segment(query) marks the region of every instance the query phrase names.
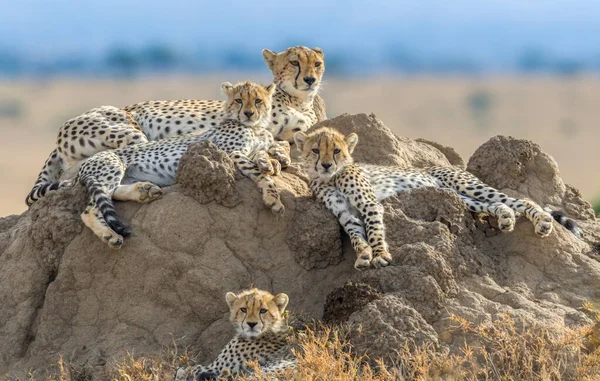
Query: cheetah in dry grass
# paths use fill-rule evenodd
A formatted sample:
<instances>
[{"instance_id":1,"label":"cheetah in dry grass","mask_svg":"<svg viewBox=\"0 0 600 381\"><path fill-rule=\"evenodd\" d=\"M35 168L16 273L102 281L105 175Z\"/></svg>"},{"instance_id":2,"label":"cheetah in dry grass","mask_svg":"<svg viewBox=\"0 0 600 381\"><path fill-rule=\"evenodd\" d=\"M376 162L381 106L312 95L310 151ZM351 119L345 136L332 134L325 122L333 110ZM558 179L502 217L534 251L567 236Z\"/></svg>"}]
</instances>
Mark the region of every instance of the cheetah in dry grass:
<instances>
[{"instance_id":1,"label":"cheetah in dry grass","mask_svg":"<svg viewBox=\"0 0 600 381\"><path fill-rule=\"evenodd\" d=\"M188 369L182 368L175 371L174 381L211 380L216 380L220 378L252 373L254 369L246 363L257 361L262 371L266 374L295 367L296 359L290 349L288 337L288 330L284 320L284 312L289 300L286 294L273 295L269 292L251 288L237 295L231 292L227 293L226 300L230 310L230 320L234 325L237 331L236 336L228 343L215 360L207 366L197 365Z\"/></svg>"}]
</instances>

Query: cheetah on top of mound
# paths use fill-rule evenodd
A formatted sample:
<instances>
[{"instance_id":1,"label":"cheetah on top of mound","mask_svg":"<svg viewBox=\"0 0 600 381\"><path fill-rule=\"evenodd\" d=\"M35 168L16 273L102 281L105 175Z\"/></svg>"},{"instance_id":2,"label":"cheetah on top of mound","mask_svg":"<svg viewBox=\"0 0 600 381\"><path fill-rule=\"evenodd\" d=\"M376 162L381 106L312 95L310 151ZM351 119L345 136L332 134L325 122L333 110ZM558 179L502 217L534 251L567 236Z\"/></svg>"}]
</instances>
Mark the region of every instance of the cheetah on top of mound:
<instances>
[{"instance_id":1,"label":"cheetah on top of mound","mask_svg":"<svg viewBox=\"0 0 600 381\"><path fill-rule=\"evenodd\" d=\"M119 249L123 242L123 237L131 234L131 228L121 222L116 214L112 200L129 200L147 203L161 197L162 191L159 185L170 185L174 183L179 162L190 144L208 140L227 153L241 172L252 179L262 191L264 203L274 212L283 213L284 209L275 185L269 175L276 174L280 170L278 161L269 158L267 150L275 143L271 133L265 129L271 107L272 96L275 90L275 85L263 86L249 82L232 85L227 82L222 85L223 91L227 96L226 111L227 118L216 127L207 133L194 133L151 142L147 142L98 153L84 161L79 169L76 180L82 183L87 189L90 195L90 202L81 216L84 223L100 238L112 248ZM56 188L72 185L68 182L58 182ZM121 181L125 178L134 184L123 185Z\"/></svg>"},{"instance_id":2,"label":"cheetah on top of mound","mask_svg":"<svg viewBox=\"0 0 600 381\"><path fill-rule=\"evenodd\" d=\"M201 380L215 380L225 377L253 373L253 368L247 363L257 361L261 370L266 373L273 372L295 367L296 359L290 349L287 326L284 320L284 312L289 300L287 295L282 293L275 296L266 291L255 289L250 289L237 294L230 292L226 294L226 300L230 310L230 320L234 325L237 331L236 336L228 343L215 360L207 366L197 365L188 369L182 368L177 369L174 376L174 381Z\"/></svg>"},{"instance_id":3,"label":"cheetah on top of mound","mask_svg":"<svg viewBox=\"0 0 600 381\"><path fill-rule=\"evenodd\" d=\"M192 132L205 133L218 126L226 117L226 102L215 100L175 100L171 101L148 101L120 108L112 106L104 106L93 109L65 122L58 132L56 147L48 157L32 189L26 199L26 204L30 206L48 191L54 189L62 172L78 162L101 151L182 135ZM278 140L292 141L294 131L304 131L317 122L325 119L324 104L318 93L325 67L323 50L316 48L312 49L302 46L290 48L278 54L265 49L263 56L274 76L274 81L277 85L268 119L269 123L268 128ZM271 154L285 166L290 163L284 160L288 156L289 147L282 142L280 147L273 147Z\"/></svg>"},{"instance_id":4,"label":"cheetah on top of mound","mask_svg":"<svg viewBox=\"0 0 600 381\"><path fill-rule=\"evenodd\" d=\"M370 266L381 267L389 265L392 259L385 238L385 228L383 220L383 207L379 201L407 190L423 187L436 187L452 190L462 199L470 211L487 213L498 218L499 229L504 232L513 231L515 223L515 213L522 214L533 223L535 232L541 237L547 237L552 231L553 215L545 211L533 201L512 198L485 184L468 172L454 167L406 168L353 163L352 153L358 141L358 137L354 132L346 136L331 128L324 127L307 134L298 131L295 136L296 144L301 153L301 159L310 177L313 194L336 216L351 240L352 245L358 255L354 265L356 269L364 269ZM567 227L574 227L573 223L570 219Z\"/></svg>"}]
</instances>

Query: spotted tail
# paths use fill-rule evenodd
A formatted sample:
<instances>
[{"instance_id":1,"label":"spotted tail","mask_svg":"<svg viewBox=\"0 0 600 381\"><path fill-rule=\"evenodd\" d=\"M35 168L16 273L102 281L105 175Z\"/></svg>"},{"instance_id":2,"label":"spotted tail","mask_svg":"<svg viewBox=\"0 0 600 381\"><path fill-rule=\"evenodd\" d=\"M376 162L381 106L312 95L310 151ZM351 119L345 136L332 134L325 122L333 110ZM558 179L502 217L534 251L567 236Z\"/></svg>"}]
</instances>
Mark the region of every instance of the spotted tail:
<instances>
[{"instance_id":1,"label":"spotted tail","mask_svg":"<svg viewBox=\"0 0 600 381\"><path fill-rule=\"evenodd\" d=\"M56 148L50 154L37 178L36 182L26 199L26 203L29 207L35 202L46 195L47 192L72 185L72 181L69 180L65 181L59 181L59 179L64 170L64 162L60 154Z\"/></svg>"},{"instance_id":2,"label":"spotted tail","mask_svg":"<svg viewBox=\"0 0 600 381\"><path fill-rule=\"evenodd\" d=\"M553 218L560 224L570 231L579 238L581 238L583 231L577 223L572 219L568 217L564 212L556 210L552 210L551 208L546 207L545 210L552 215Z\"/></svg>"},{"instance_id":3,"label":"spotted tail","mask_svg":"<svg viewBox=\"0 0 600 381\"><path fill-rule=\"evenodd\" d=\"M114 232L124 237L129 236L132 232L132 228L120 221L117 215L110 195L106 192L102 183L92 176L88 176L81 180L81 181L87 189L94 205L98 210L100 212L106 223Z\"/></svg>"}]
</instances>

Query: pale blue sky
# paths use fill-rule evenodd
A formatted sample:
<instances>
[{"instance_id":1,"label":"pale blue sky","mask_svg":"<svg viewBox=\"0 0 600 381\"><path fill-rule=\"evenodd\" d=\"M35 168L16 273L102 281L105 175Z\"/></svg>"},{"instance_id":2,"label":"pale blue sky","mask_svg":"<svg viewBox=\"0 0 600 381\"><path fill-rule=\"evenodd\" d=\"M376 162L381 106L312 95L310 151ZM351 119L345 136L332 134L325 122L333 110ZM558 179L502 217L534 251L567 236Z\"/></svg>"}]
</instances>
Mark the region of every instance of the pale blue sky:
<instances>
[{"instance_id":1,"label":"pale blue sky","mask_svg":"<svg viewBox=\"0 0 600 381\"><path fill-rule=\"evenodd\" d=\"M0 0L0 47L43 59L72 54L90 56L102 55L110 48L118 45L128 48L137 48L154 42L165 44L179 50L191 49L195 51L241 47L252 50L268 47L279 49L294 44L317 45L328 51L348 51L361 49L365 52L379 54L390 46L400 46L422 55L463 55L487 62L514 61L515 54L529 47L539 47L558 56L600 58L600 1L586 0L557 1L547 0L454 0L450 1L416 0L407 1L307 0L296 2L278 0L232 1L160 0Z\"/></svg>"}]
</instances>

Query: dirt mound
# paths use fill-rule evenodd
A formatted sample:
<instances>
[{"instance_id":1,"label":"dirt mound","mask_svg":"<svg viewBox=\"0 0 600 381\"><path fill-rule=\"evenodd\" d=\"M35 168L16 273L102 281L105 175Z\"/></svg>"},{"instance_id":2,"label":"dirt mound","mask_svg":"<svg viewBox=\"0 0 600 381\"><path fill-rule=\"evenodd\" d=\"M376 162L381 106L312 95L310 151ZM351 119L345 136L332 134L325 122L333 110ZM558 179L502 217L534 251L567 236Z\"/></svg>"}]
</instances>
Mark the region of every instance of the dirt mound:
<instances>
[{"instance_id":1,"label":"dirt mound","mask_svg":"<svg viewBox=\"0 0 600 381\"><path fill-rule=\"evenodd\" d=\"M249 179L237 180L231 161L208 143L191 147L182 160L177 185L166 189L165 197L148 205L116 202L118 212L135 230L119 252L110 250L79 221L87 197L81 186L55 191L22 215L0 219L0 314L0 372L21 375L29 369L40 371L57 361L60 352L68 362L97 368L129 349L138 354L156 353L176 340L180 347L189 347L201 363L213 358L233 333L228 323L224 293L254 286L290 295L290 310L345 325L356 349L373 357L387 356L406 343L430 343L441 351L451 351L468 339L449 330L453 313L476 323L491 322L506 313L521 321L554 326L574 326L592 321L582 306L585 301L600 301L600 268L593 245L600 236L600 225L576 191L561 181L556 163L533 143L497 136L482 146L468 162L468 167L485 181L507 192L559 208L579 219L586 232L582 241L557 224L552 235L544 240L535 235L531 223L520 218L513 233L498 234L492 218L470 215L454 193L437 189L415 190L384 201L387 236L395 262L385 269L358 272L353 269L354 256L333 215L313 201L302 177L286 171L276 180L287 212L279 218L264 207L257 188ZM343 133L358 132L360 140L356 152L357 161L392 165L461 165L462 159L451 149L432 142L419 142L393 135L374 115L344 115L321 124L339 128Z\"/></svg>"}]
</instances>

